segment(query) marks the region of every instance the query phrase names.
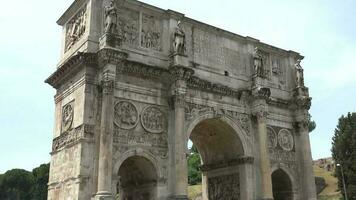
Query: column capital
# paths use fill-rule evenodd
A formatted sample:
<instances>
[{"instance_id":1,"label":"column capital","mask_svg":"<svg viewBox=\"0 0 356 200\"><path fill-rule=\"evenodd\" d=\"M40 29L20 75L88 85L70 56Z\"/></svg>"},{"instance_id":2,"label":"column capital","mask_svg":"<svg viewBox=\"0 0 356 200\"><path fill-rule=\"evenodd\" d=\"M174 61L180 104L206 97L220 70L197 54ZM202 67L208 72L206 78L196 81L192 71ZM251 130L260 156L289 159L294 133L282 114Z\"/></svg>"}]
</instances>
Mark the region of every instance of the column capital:
<instances>
[{"instance_id":1,"label":"column capital","mask_svg":"<svg viewBox=\"0 0 356 200\"><path fill-rule=\"evenodd\" d=\"M172 77L175 81L178 80L182 80L186 81L194 74L194 70L190 68L182 66L170 66L169 71Z\"/></svg>"},{"instance_id":2,"label":"column capital","mask_svg":"<svg viewBox=\"0 0 356 200\"><path fill-rule=\"evenodd\" d=\"M252 115L259 121L266 121L268 114L269 114L267 110L267 106L265 102L266 101L257 101L255 102L254 103L254 104L252 108Z\"/></svg>"}]
</instances>

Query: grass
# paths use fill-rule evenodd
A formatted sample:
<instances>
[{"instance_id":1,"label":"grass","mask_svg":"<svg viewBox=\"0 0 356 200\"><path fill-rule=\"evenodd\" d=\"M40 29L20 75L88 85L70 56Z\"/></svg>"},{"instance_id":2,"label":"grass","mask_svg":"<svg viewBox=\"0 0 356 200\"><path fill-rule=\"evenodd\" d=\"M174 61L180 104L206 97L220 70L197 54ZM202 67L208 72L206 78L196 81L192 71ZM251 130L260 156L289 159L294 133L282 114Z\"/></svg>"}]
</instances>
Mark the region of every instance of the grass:
<instances>
[{"instance_id":1,"label":"grass","mask_svg":"<svg viewBox=\"0 0 356 200\"><path fill-rule=\"evenodd\" d=\"M188 196L189 200L194 200L196 197L201 196L202 192L202 185L198 184L200 185L192 185L188 187Z\"/></svg>"}]
</instances>

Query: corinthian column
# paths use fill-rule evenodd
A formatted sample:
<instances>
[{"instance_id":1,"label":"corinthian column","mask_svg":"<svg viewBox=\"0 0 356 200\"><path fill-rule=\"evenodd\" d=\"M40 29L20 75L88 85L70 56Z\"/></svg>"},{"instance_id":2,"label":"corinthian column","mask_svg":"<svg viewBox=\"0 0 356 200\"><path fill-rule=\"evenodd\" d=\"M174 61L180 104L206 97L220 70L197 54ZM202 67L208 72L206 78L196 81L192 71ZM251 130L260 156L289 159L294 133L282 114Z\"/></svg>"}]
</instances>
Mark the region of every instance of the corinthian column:
<instances>
[{"instance_id":1,"label":"corinthian column","mask_svg":"<svg viewBox=\"0 0 356 200\"><path fill-rule=\"evenodd\" d=\"M309 130L308 126L309 120L309 115L307 110L300 110L296 112L299 113L296 118L296 122L295 124L297 131L297 136L298 144L299 148L297 148L297 152L299 156L301 163L301 171L304 173L301 173L302 183L302 193L303 199L308 200L316 200L316 191L315 180L313 171L311 151L309 136Z\"/></svg>"},{"instance_id":2,"label":"corinthian column","mask_svg":"<svg viewBox=\"0 0 356 200\"><path fill-rule=\"evenodd\" d=\"M112 150L113 134L114 100L114 88L115 66L110 64L105 67L106 69L103 74L102 89L102 106L101 115L100 136L98 166L98 184L97 193L94 199L107 200L113 200L113 197L111 189L112 183Z\"/></svg>"},{"instance_id":3,"label":"corinthian column","mask_svg":"<svg viewBox=\"0 0 356 200\"><path fill-rule=\"evenodd\" d=\"M258 107L253 113L256 118L257 123L258 141L260 158L260 162L261 182L261 199L266 200L272 200L273 198L272 188L271 173L270 161L268 148L267 144L267 127L266 123L267 119L267 112L265 106L262 104L258 106Z\"/></svg>"},{"instance_id":4,"label":"corinthian column","mask_svg":"<svg viewBox=\"0 0 356 200\"><path fill-rule=\"evenodd\" d=\"M172 146L172 159L174 170L172 170L173 183L173 188L172 195L171 199L181 199L188 200L187 193L188 182L187 178L188 174L187 173L186 144L186 133L184 132L185 122L185 106L186 84L186 80L193 74L193 70L185 67L179 66L172 66L169 71L174 79L172 86L172 95L174 114L174 132Z\"/></svg>"}]
</instances>

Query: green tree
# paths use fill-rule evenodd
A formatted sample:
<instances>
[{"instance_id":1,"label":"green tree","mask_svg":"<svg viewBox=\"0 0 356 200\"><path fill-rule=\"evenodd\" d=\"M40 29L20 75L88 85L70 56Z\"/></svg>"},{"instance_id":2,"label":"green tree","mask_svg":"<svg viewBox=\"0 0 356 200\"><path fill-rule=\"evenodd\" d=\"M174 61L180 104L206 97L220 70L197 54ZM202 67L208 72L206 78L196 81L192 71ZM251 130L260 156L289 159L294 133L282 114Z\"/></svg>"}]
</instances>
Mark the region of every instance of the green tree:
<instances>
[{"instance_id":1,"label":"green tree","mask_svg":"<svg viewBox=\"0 0 356 200\"><path fill-rule=\"evenodd\" d=\"M32 172L34 179L34 183L32 193L33 199L38 200L46 200L47 198L47 185L49 177L49 167L50 167L49 163L47 164L43 164L38 167L33 169Z\"/></svg>"},{"instance_id":2,"label":"green tree","mask_svg":"<svg viewBox=\"0 0 356 200\"><path fill-rule=\"evenodd\" d=\"M309 132L311 132L316 128L316 124L315 121L312 120L310 115L308 126Z\"/></svg>"},{"instance_id":3,"label":"green tree","mask_svg":"<svg viewBox=\"0 0 356 200\"><path fill-rule=\"evenodd\" d=\"M191 149L190 148L191 153L188 158L188 183L191 185L201 184L201 172L199 168L201 163L200 158L200 154L198 153L197 149L194 144Z\"/></svg>"},{"instance_id":4,"label":"green tree","mask_svg":"<svg viewBox=\"0 0 356 200\"><path fill-rule=\"evenodd\" d=\"M336 163L340 163L344 172L345 183L347 190L349 200L356 200L356 113L348 113L346 116L342 115L339 119L338 124L334 132L334 135L332 139L332 155ZM337 166L336 171L336 175L339 181L338 182L339 190L343 191L341 168Z\"/></svg>"},{"instance_id":5,"label":"green tree","mask_svg":"<svg viewBox=\"0 0 356 200\"><path fill-rule=\"evenodd\" d=\"M3 176L2 174L0 189L1 187L2 193L1 191L3 200L4 199L15 200L28 200L32 198L31 189L32 191L32 186L34 183L34 179L32 173L22 169L14 169L7 171Z\"/></svg>"}]
</instances>

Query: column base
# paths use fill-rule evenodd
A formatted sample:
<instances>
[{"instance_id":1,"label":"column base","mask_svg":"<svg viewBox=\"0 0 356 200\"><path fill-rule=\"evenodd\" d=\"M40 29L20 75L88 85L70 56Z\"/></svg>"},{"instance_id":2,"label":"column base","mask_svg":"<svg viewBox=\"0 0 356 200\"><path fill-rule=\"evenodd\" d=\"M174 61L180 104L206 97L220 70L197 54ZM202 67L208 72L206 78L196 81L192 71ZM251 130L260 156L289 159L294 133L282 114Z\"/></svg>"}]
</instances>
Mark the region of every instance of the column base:
<instances>
[{"instance_id":1,"label":"column base","mask_svg":"<svg viewBox=\"0 0 356 200\"><path fill-rule=\"evenodd\" d=\"M169 196L169 200L188 200L188 196L186 195L174 195L170 197Z\"/></svg>"},{"instance_id":2,"label":"column base","mask_svg":"<svg viewBox=\"0 0 356 200\"><path fill-rule=\"evenodd\" d=\"M100 191L99 193L98 191L94 198L94 200L114 200L114 199L113 195L109 192L105 191Z\"/></svg>"}]
</instances>

